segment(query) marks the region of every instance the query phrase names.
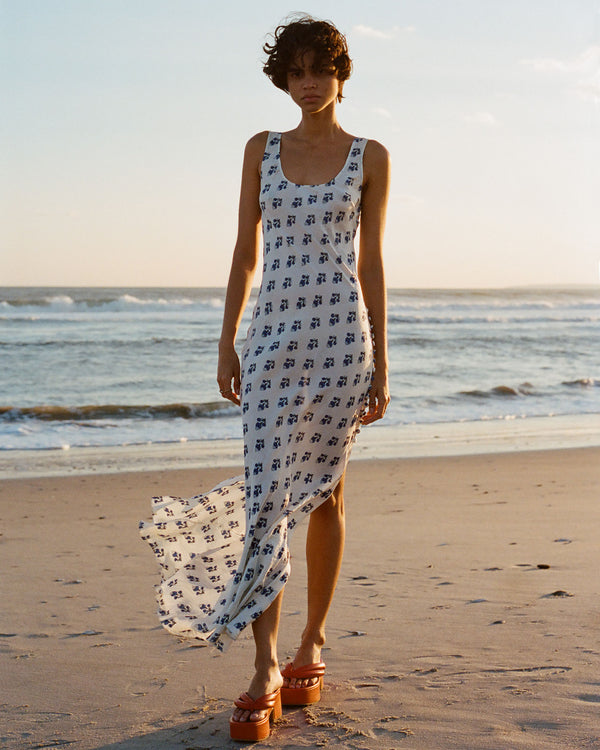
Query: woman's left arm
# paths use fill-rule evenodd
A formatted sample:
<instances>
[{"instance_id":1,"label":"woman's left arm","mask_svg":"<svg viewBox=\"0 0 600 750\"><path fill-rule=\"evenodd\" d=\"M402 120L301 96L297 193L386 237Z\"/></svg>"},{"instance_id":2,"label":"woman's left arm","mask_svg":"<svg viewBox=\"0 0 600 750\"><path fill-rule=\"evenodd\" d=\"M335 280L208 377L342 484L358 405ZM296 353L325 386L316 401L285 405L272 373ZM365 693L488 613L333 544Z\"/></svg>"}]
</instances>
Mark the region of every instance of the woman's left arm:
<instances>
[{"instance_id":1,"label":"woman's left arm","mask_svg":"<svg viewBox=\"0 0 600 750\"><path fill-rule=\"evenodd\" d=\"M359 281L372 328L374 348L374 374L369 393L368 408L361 420L363 424L368 424L382 418L390 400L388 377L386 290L383 263L383 238L389 189L390 169L389 153L378 141L369 141L365 149L363 160L363 170L364 178L362 196L359 255L357 268Z\"/></svg>"}]
</instances>

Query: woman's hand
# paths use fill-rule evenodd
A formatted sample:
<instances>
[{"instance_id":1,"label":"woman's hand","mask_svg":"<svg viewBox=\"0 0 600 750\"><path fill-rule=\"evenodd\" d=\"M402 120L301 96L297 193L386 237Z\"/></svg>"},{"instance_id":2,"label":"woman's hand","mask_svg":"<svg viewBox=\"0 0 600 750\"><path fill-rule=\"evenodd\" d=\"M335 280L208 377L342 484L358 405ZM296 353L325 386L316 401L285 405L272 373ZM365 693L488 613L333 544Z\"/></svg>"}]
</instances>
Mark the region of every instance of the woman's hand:
<instances>
[{"instance_id":1,"label":"woman's hand","mask_svg":"<svg viewBox=\"0 0 600 750\"><path fill-rule=\"evenodd\" d=\"M373 376L368 396L368 407L361 417L361 424L367 425L380 419L384 416L385 412L390 401L390 397L387 373L379 374L376 370Z\"/></svg>"},{"instance_id":2,"label":"woman's hand","mask_svg":"<svg viewBox=\"0 0 600 750\"><path fill-rule=\"evenodd\" d=\"M221 396L237 405L240 405L240 391L241 387L240 370L240 363L239 358L233 346L223 347L219 347L219 352L217 374L217 380Z\"/></svg>"}]
</instances>

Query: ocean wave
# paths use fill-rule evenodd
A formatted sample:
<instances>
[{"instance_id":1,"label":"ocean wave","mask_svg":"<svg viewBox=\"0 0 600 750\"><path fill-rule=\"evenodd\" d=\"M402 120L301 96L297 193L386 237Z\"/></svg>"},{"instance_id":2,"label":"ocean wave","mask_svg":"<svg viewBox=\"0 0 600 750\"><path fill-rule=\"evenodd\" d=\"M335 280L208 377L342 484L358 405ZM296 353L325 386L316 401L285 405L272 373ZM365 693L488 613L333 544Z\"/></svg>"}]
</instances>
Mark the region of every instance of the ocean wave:
<instances>
[{"instance_id":1,"label":"ocean wave","mask_svg":"<svg viewBox=\"0 0 600 750\"><path fill-rule=\"evenodd\" d=\"M481 389L476 389L459 391L459 395L483 399L484 398L493 398L497 397L504 398L511 398L518 397L522 395L530 395L533 387L528 383L525 389L525 384L516 388L510 387L512 386L501 385L485 390Z\"/></svg>"},{"instance_id":2,"label":"ocean wave","mask_svg":"<svg viewBox=\"0 0 600 750\"><path fill-rule=\"evenodd\" d=\"M388 309L391 314L418 314L437 310L442 318L454 312L459 318L464 312L485 310L495 314L522 312L567 311L572 308L583 312L600 310L600 287L591 286L579 289L561 288L553 289L449 290L388 289ZM224 306L225 288L180 287L146 288L85 287L21 288L0 287L0 311L28 308L38 310L70 311L75 310L121 310L157 308L162 309L171 307L179 309L197 305L220 309Z\"/></svg>"},{"instance_id":3,"label":"ocean wave","mask_svg":"<svg viewBox=\"0 0 600 750\"><path fill-rule=\"evenodd\" d=\"M521 325L556 323L563 324L595 324L600 323L600 307L595 314L586 315L576 314L570 315L566 313L558 315L530 316L520 315L516 313L512 315L498 315L494 314L482 315L473 314L451 315L443 315L398 314L392 311L388 312L388 324L415 325L455 325L459 324L474 325L488 324Z\"/></svg>"},{"instance_id":4,"label":"ocean wave","mask_svg":"<svg viewBox=\"0 0 600 750\"><path fill-rule=\"evenodd\" d=\"M208 332L201 337L190 336L189 338L177 337L152 337L147 340L126 338L124 334L123 338L109 338L100 340L89 338L65 338L61 339L35 338L29 341L11 340L0 339L0 348L13 349L23 349L54 348L58 349L79 348L100 348L104 349L117 348L126 348L130 350L138 349L142 351L147 350L149 341L154 345L177 347L193 347L197 350L205 349L216 350L219 339L219 331L212 333Z\"/></svg>"},{"instance_id":5,"label":"ocean wave","mask_svg":"<svg viewBox=\"0 0 600 750\"><path fill-rule=\"evenodd\" d=\"M225 299L217 294L194 298L190 296L160 296L144 298L127 292L114 297L75 298L69 295L52 295L36 299L29 298L4 300L0 300L0 319L12 319L31 320L34 316L66 314L97 313L158 312L179 312L197 309L201 311L214 311L223 309Z\"/></svg>"},{"instance_id":6,"label":"ocean wave","mask_svg":"<svg viewBox=\"0 0 600 750\"><path fill-rule=\"evenodd\" d=\"M597 308L600 303L600 287L590 285L580 289L563 288L530 290L524 289L455 290L445 289L418 290L404 289L388 289L388 308L392 310L413 309L424 310L435 309L446 310L453 309L458 311L476 308L536 310L553 309L562 309L573 307L584 309Z\"/></svg>"},{"instance_id":7,"label":"ocean wave","mask_svg":"<svg viewBox=\"0 0 600 750\"><path fill-rule=\"evenodd\" d=\"M474 296L462 301L455 299L442 299L418 300L394 298L393 293L388 302L388 309L393 311L400 310L428 310L437 309L445 311L452 310L459 312L466 310L492 309L498 311L512 310L533 311L560 310L575 308L584 310L591 309L597 309L600 304L600 297L586 299L578 298L541 301L528 301L516 298L479 299Z\"/></svg>"},{"instance_id":8,"label":"ocean wave","mask_svg":"<svg viewBox=\"0 0 600 750\"><path fill-rule=\"evenodd\" d=\"M177 418L188 419L210 418L234 415L240 413L238 408L230 402L219 401L200 403L178 403L155 405L120 405L114 404L74 406L42 405L27 407L0 406L0 422L18 422L32 420L47 422L79 422L99 420L114 420L173 419Z\"/></svg>"},{"instance_id":9,"label":"ocean wave","mask_svg":"<svg viewBox=\"0 0 600 750\"><path fill-rule=\"evenodd\" d=\"M486 389L476 389L462 390L458 392L457 396L478 399L510 399L524 397L531 397L542 398L548 396L556 397L558 389L562 387L588 389L596 387L600 387L600 380L589 377L584 378L580 378L570 381L563 381L558 385L547 385L543 387L537 387L528 381L515 386L506 385L502 384L497 386Z\"/></svg>"},{"instance_id":10,"label":"ocean wave","mask_svg":"<svg viewBox=\"0 0 600 750\"><path fill-rule=\"evenodd\" d=\"M563 381L562 384L563 385L571 387L578 387L587 388L600 387L600 379L596 379L591 377L589 378L582 378L571 381Z\"/></svg>"}]
</instances>

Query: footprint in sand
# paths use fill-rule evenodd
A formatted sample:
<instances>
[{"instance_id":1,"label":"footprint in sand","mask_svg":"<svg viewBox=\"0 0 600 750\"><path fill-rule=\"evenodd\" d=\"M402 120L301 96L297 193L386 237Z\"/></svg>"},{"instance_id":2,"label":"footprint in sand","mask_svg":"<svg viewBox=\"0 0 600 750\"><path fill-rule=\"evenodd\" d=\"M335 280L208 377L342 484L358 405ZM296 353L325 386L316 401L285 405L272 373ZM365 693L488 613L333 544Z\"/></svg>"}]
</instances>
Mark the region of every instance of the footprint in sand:
<instances>
[{"instance_id":1,"label":"footprint in sand","mask_svg":"<svg viewBox=\"0 0 600 750\"><path fill-rule=\"evenodd\" d=\"M585 702L592 703L600 703L600 694L583 694L576 696L578 700Z\"/></svg>"},{"instance_id":2,"label":"footprint in sand","mask_svg":"<svg viewBox=\"0 0 600 750\"><path fill-rule=\"evenodd\" d=\"M85 636L90 636L101 635L102 631L91 630L87 630L82 632L72 633L66 635L65 638L73 638Z\"/></svg>"},{"instance_id":3,"label":"footprint in sand","mask_svg":"<svg viewBox=\"0 0 600 750\"><path fill-rule=\"evenodd\" d=\"M542 598L552 598L569 597L573 597L573 594L570 593L564 590L557 590L555 591L550 593L543 596Z\"/></svg>"},{"instance_id":4,"label":"footprint in sand","mask_svg":"<svg viewBox=\"0 0 600 750\"><path fill-rule=\"evenodd\" d=\"M391 726L380 727L376 726L373 728L373 732L376 736L380 736L387 740L399 740L413 735L414 733L408 726L397 726L401 722L396 719L396 725L396 726ZM393 721L396 717L386 717L381 719L379 723L385 723Z\"/></svg>"}]
</instances>

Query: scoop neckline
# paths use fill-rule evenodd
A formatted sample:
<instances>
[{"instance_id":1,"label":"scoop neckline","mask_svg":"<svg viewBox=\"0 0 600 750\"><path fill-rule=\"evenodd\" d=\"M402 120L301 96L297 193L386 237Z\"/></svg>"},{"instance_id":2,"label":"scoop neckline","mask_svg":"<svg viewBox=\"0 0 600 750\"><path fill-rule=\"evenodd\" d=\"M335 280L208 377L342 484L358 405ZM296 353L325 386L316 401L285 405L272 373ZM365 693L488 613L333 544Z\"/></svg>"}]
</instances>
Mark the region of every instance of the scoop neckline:
<instances>
[{"instance_id":1,"label":"scoop neckline","mask_svg":"<svg viewBox=\"0 0 600 750\"><path fill-rule=\"evenodd\" d=\"M319 183L297 183L287 178L283 169L281 157L281 143L283 134L280 132L275 134L278 136L278 157L279 169L283 177L288 183L293 185L296 187L305 187L314 188L327 186L333 184L337 179L345 170L350 159L355 143L361 140L359 137L354 137L350 145L347 156L342 167L336 175L325 182Z\"/></svg>"}]
</instances>

